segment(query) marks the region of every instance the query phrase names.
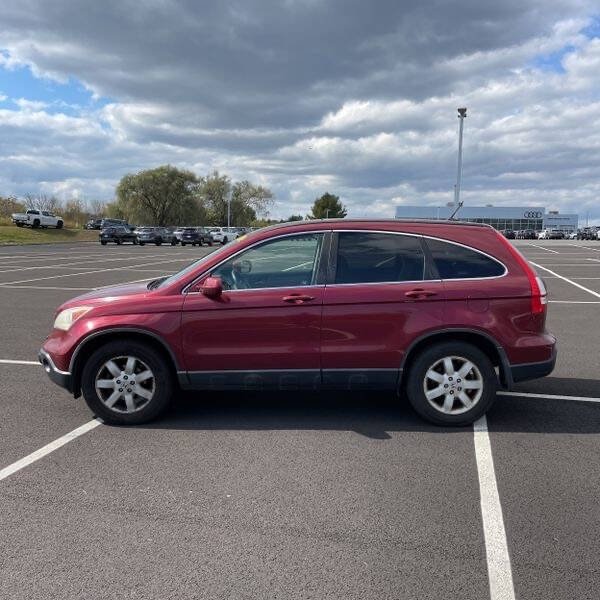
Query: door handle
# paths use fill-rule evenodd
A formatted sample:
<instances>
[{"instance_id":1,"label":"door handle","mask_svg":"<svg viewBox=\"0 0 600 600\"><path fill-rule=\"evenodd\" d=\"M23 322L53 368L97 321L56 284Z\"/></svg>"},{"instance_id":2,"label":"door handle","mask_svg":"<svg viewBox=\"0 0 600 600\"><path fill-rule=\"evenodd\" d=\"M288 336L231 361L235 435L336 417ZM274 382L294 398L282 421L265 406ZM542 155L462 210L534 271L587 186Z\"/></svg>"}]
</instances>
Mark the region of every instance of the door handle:
<instances>
[{"instance_id":1,"label":"door handle","mask_svg":"<svg viewBox=\"0 0 600 600\"><path fill-rule=\"evenodd\" d=\"M302 294L290 294L292 295L282 297L282 300L289 303L300 304L314 300L315 298L311 296Z\"/></svg>"},{"instance_id":2,"label":"door handle","mask_svg":"<svg viewBox=\"0 0 600 600\"><path fill-rule=\"evenodd\" d=\"M435 296L438 294L433 291L422 289L413 289L405 293L405 296L410 298L417 299L425 298Z\"/></svg>"}]
</instances>

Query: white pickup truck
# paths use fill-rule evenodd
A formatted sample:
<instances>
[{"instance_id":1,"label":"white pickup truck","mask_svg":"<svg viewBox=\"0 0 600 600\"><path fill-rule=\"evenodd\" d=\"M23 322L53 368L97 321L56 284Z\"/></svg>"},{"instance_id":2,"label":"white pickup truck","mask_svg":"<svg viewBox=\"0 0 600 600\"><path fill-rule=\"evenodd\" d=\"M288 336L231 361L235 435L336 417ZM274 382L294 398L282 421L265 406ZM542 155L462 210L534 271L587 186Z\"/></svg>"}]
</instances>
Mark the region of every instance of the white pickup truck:
<instances>
[{"instance_id":1,"label":"white pickup truck","mask_svg":"<svg viewBox=\"0 0 600 600\"><path fill-rule=\"evenodd\" d=\"M36 209L26 210L26 213L16 213L12 214L12 222L16 224L18 227L29 226L33 228L43 227L41 228L53 227L59 229L63 227L64 223L63 219L48 211L38 210Z\"/></svg>"}]
</instances>

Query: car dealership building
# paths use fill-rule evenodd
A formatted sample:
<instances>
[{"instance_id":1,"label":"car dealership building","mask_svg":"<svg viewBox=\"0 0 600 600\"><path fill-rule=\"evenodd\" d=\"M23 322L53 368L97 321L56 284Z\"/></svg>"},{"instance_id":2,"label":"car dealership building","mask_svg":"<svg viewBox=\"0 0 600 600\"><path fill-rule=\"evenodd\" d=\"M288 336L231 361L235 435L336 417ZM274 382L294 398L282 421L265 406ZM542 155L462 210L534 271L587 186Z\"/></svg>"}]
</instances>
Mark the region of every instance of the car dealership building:
<instances>
[{"instance_id":1,"label":"car dealership building","mask_svg":"<svg viewBox=\"0 0 600 600\"><path fill-rule=\"evenodd\" d=\"M499 230L511 229L516 230L532 229L538 231L545 229L560 229L564 231L575 231L578 227L578 214L561 214L557 211L547 211L544 207L480 206L464 206L457 211L454 219L462 221L482 223L488 224ZM397 206L395 218L422 219L432 219L447 220L455 210L454 204L447 206Z\"/></svg>"}]
</instances>

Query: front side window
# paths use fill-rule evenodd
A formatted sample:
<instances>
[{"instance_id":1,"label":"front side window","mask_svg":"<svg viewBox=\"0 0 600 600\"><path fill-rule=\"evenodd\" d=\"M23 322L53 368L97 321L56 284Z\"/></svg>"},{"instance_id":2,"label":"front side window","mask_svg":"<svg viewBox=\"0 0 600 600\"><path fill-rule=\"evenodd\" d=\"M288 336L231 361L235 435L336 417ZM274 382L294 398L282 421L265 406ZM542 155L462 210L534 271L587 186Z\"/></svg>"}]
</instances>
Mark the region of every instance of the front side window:
<instances>
[{"instance_id":1,"label":"front side window","mask_svg":"<svg viewBox=\"0 0 600 600\"><path fill-rule=\"evenodd\" d=\"M272 240L247 250L230 259L212 271L211 275L221 278L224 289L229 290L307 286L315 283L318 266L318 259L323 238L323 233L292 236Z\"/></svg>"},{"instance_id":2,"label":"front side window","mask_svg":"<svg viewBox=\"0 0 600 600\"><path fill-rule=\"evenodd\" d=\"M420 281L424 279L425 261L420 239L416 237L398 234L359 232L339 232L338 239L337 263L335 279L336 284L374 283L412 281Z\"/></svg>"},{"instance_id":3,"label":"front side window","mask_svg":"<svg viewBox=\"0 0 600 600\"><path fill-rule=\"evenodd\" d=\"M453 279L499 277L505 273L505 267L497 261L477 251L455 244L433 239L425 239L430 250L432 257L441 279Z\"/></svg>"}]
</instances>

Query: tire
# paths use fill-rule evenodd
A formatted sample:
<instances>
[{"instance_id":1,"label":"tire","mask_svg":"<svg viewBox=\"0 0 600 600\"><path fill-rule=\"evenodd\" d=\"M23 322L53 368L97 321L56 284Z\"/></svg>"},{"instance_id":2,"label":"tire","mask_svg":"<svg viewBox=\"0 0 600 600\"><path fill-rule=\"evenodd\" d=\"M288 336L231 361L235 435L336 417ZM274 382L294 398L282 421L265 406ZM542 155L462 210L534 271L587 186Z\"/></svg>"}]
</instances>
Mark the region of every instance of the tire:
<instances>
[{"instance_id":1,"label":"tire","mask_svg":"<svg viewBox=\"0 0 600 600\"><path fill-rule=\"evenodd\" d=\"M428 347L417 356L411 366L407 377L406 390L410 403L418 414L425 419L437 425L454 426L462 426L469 425L486 413L495 400L498 383L496 372L488 356L475 346L462 342L441 342ZM431 392L443 387L448 390L428 400L425 394L426 388ZM467 367L467 361L473 367L462 377L457 376L461 367ZM445 358L451 358L453 372L448 370L445 365ZM458 394L466 396L472 405L468 406L464 404ZM452 403L447 413L442 409L447 400ZM435 380L426 375L431 371L435 371L436 376ZM465 382L471 382L468 388L464 387ZM437 377L445 378L438 381ZM481 384L477 389L476 384Z\"/></svg>"},{"instance_id":2,"label":"tire","mask_svg":"<svg viewBox=\"0 0 600 600\"><path fill-rule=\"evenodd\" d=\"M182 247L185 247L186 245L186 243L185 242L181 242Z\"/></svg>"},{"instance_id":3,"label":"tire","mask_svg":"<svg viewBox=\"0 0 600 600\"><path fill-rule=\"evenodd\" d=\"M192 246L195 247L196 245L196 243L192 243Z\"/></svg>"},{"instance_id":4,"label":"tire","mask_svg":"<svg viewBox=\"0 0 600 600\"><path fill-rule=\"evenodd\" d=\"M58 221L56 225L57 230L58 229L62 229L63 227L63 221Z\"/></svg>"},{"instance_id":5,"label":"tire","mask_svg":"<svg viewBox=\"0 0 600 600\"><path fill-rule=\"evenodd\" d=\"M224 245L228 243L228 239L229 238L225 237L224 236L222 244Z\"/></svg>"},{"instance_id":6,"label":"tire","mask_svg":"<svg viewBox=\"0 0 600 600\"><path fill-rule=\"evenodd\" d=\"M212 246L213 244L213 242L212 241L208 241L208 246Z\"/></svg>"},{"instance_id":7,"label":"tire","mask_svg":"<svg viewBox=\"0 0 600 600\"><path fill-rule=\"evenodd\" d=\"M173 378L164 357L152 348L140 342L124 340L125 341L111 342L99 348L89 357L84 366L81 381L81 388L85 401L94 414L108 423L123 425L133 425L148 422L158 417L167 407L171 399L173 388ZM133 376L150 371L152 377L136 383L130 389L138 389L147 393L151 392L150 398L140 396L133 392L127 401L125 397L127 388L124 379L124 373L127 369L127 356L135 359ZM115 387L96 389L96 379L113 383ZM121 372L117 372L116 377L110 373L105 365L111 360ZM114 394L119 395L111 408L109 398ZM126 390L120 394L116 393L120 389Z\"/></svg>"},{"instance_id":8,"label":"tire","mask_svg":"<svg viewBox=\"0 0 600 600\"><path fill-rule=\"evenodd\" d=\"M115 241L117 245L121 245L122 244L122 240L117 238Z\"/></svg>"},{"instance_id":9,"label":"tire","mask_svg":"<svg viewBox=\"0 0 600 600\"><path fill-rule=\"evenodd\" d=\"M160 246L162 244L162 240L161 239L157 239L156 241L155 239L155 244L156 246Z\"/></svg>"},{"instance_id":10,"label":"tire","mask_svg":"<svg viewBox=\"0 0 600 600\"><path fill-rule=\"evenodd\" d=\"M136 238L135 237L132 241L133 245L138 245L138 239Z\"/></svg>"},{"instance_id":11,"label":"tire","mask_svg":"<svg viewBox=\"0 0 600 600\"><path fill-rule=\"evenodd\" d=\"M171 246L176 246L178 244L178 240L176 239L172 239L171 242Z\"/></svg>"},{"instance_id":12,"label":"tire","mask_svg":"<svg viewBox=\"0 0 600 600\"><path fill-rule=\"evenodd\" d=\"M17 222L16 225L18 227L23 227L24 224L21 222Z\"/></svg>"},{"instance_id":13,"label":"tire","mask_svg":"<svg viewBox=\"0 0 600 600\"><path fill-rule=\"evenodd\" d=\"M138 242L140 246L144 246L145 244L145 242L141 241Z\"/></svg>"},{"instance_id":14,"label":"tire","mask_svg":"<svg viewBox=\"0 0 600 600\"><path fill-rule=\"evenodd\" d=\"M107 245L107 241L101 241L101 243L100 241L101 245Z\"/></svg>"},{"instance_id":15,"label":"tire","mask_svg":"<svg viewBox=\"0 0 600 600\"><path fill-rule=\"evenodd\" d=\"M36 219L33 221L32 228L38 228L40 225L40 220L38 219Z\"/></svg>"}]
</instances>

